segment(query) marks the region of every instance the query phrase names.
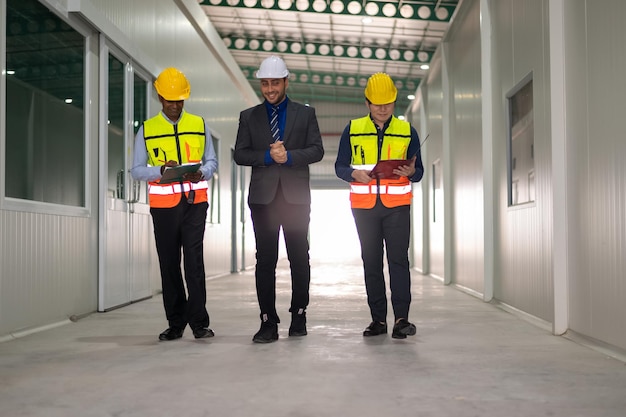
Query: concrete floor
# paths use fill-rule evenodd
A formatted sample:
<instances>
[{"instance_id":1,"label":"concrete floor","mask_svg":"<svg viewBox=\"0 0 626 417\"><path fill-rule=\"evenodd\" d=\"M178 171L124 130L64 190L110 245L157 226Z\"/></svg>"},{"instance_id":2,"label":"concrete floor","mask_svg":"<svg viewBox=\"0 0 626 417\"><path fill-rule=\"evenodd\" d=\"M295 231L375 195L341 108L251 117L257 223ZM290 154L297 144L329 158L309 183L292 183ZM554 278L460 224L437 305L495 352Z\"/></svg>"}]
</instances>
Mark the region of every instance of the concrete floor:
<instances>
[{"instance_id":1,"label":"concrete floor","mask_svg":"<svg viewBox=\"0 0 626 417\"><path fill-rule=\"evenodd\" d=\"M463 417L467 416L530 417L626 417L626 363L562 337L553 336L547 331L501 309L433 279L414 273L411 320L417 325L418 335L399 342L388 335L364 339L360 333L370 320L366 304L360 264L314 264L308 320L309 335L302 338L287 338L290 285L287 264L281 261L279 281L280 340L263 346L250 341L259 326L253 271L208 280L208 308L216 338L196 341L188 328L182 340L158 343L157 336L166 326L160 296L106 313L95 313L79 321L0 344L0 416L90 417L231 416L278 416L285 417L358 416Z\"/></svg>"}]
</instances>

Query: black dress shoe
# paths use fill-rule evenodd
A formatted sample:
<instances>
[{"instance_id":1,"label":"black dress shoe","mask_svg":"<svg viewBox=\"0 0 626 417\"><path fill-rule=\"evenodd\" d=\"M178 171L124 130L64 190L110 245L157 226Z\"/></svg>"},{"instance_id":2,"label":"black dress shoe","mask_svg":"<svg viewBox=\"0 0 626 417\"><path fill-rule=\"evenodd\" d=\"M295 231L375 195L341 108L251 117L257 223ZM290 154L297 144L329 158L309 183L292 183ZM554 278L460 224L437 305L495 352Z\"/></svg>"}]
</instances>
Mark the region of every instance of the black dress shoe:
<instances>
[{"instance_id":1,"label":"black dress shoe","mask_svg":"<svg viewBox=\"0 0 626 417\"><path fill-rule=\"evenodd\" d=\"M214 337L214 332L209 328L199 328L193 330L193 334L196 339L207 338Z\"/></svg>"},{"instance_id":2,"label":"black dress shoe","mask_svg":"<svg viewBox=\"0 0 626 417\"><path fill-rule=\"evenodd\" d=\"M301 313L292 313L292 319L291 324L289 330L289 336L303 336L307 335L306 322L306 311Z\"/></svg>"},{"instance_id":3,"label":"black dress shoe","mask_svg":"<svg viewBox=\"0 0 626 417\"><path fill-rule=\"evenodd\" d=\"M278 335L277 324L269 321L264 321L261 325L260 330L255 334L253 338L253 342L258 343L270 343L276 341L279 337Z\"/></svg>"},{"instance_id":4,"label":"black dress shoe","mask_svg":"<svg viewBox=\"0 0 626 417\"><path fill-rule=\"evenodd\" d=\"M181 329L171 327L163 331L159 336L159 340L164 341L168 341L177 339L182 337L183 333L183 330Z\"/></svg>"},{"instance_id":5,"label":"black dress shoe","mask_svg":"<svg viewBox=\"0 0 626 417\"><path fill-rule=\"evenodd\" d=\"M370 323L370 325L363 331L363 336L369 337L370 336L375 336L388 333L387 332L387 324L376 321L374 321Z\"/></svg>"},{"instance_id":6,"label":"black dress shoe","mask_svg":"<svg viewBox=\"0 0 626 417\"><path fill-rule=\"evenodd\" d=\"M401 319L396 322L393 328L392 334L392 338L399 339L404 339L408 336L412 336L416 334L416 326L405 319Z\"/></svg>"}]
</instances>

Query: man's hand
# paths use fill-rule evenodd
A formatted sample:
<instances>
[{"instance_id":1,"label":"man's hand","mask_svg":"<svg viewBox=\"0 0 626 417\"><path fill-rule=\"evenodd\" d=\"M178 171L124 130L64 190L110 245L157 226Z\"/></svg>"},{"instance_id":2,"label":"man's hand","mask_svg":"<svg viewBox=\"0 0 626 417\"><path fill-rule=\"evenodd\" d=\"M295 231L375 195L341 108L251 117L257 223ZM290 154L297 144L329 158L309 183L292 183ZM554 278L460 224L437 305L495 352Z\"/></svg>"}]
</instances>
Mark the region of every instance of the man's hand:
<instances>
[{"instance_id":1,"label":"man's hand","mask_svg":"<svg viewBox=\"0 0 626 417\"><path fill-rule=\"evenodd\" d=\"M161 173L162 176L166 167L173 167L179 165L177 161L171 160L167 161L164 166L163 164L160 169Z\"/></svg>"},{"instance_id":2,"label":"man's hand","mask_svg":"<svg viewBox=\"0 0 626 417\"><path fill-rule=\"evenodd\" d=\"M287 162L287 152L282 141L276 141L270 145L270 156L275 162L279 164L283 164Z\"/></svg>"},{"instance_id":3,"label":"man's hand","mask_svg":"<svg viewBox=\"0 0 626 417\"><path fill-rule=\"evenodd\" d=\"M193 173L186 173L182 176L185 181L189 181L193 183L196 183L202 180L203 176L202 172L198 171L197 171Z\"/></svg>"},{"instance_id":4,"label":"man's hand","mask_svg":"<svg viewBox=\"0 0 626 417\"><path fill-rule=\"evenodd\" d=\"M369 176L371 171L367 170L359 170L355 169L352 173L352 177L356 180L354 181L367 184L373 179Z\"/></svg>"},{"instance_id":5,"label":"man's hand","mask_svg":"<svg viewBox=\"0 0 626 417\"><path fill-rule=\"evenodd\" d=\"M413 176L414 173L415 175L415 166L416 156L414 156L410 161L408 165L404 165L397 168L392 171L396 175L409 177Z\"/></svg>"}]
</instances>

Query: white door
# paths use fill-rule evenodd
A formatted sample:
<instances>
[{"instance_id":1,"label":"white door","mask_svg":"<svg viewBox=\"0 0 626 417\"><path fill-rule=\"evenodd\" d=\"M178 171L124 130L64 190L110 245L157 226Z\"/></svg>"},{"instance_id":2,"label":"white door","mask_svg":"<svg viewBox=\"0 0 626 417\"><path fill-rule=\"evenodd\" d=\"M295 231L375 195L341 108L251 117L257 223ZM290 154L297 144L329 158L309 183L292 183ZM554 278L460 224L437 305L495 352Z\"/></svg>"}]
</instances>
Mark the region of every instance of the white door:
<instances>
[{"instance_id":1,"label":"white door","mask_svg":"<svg viewBox=\"0 0 626 417\"><path fill-rule=\"evenodd\" d=\"M150 218L145 183L133 181L129 173L131 165L135 132L148 114L148 77L135 67L129 57L108 43L103 37L100 43L100 106L102 115L99 145L101 202L99 236L99 311L105 311L151 295L148 265L151 261L150 238Z\"/></svg>"}]
</instances>

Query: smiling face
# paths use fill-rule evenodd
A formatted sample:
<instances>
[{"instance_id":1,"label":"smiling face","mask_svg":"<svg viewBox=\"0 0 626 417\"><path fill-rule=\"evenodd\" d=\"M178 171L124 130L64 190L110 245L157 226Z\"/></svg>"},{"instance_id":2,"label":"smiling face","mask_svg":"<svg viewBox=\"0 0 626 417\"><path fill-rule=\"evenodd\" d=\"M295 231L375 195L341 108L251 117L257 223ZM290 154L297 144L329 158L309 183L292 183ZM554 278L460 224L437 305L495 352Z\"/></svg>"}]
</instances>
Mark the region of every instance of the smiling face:
<instances>
[{"instance_id":1,"label":"smiling face","mask_svg":"<svg viewBox=\"0 0 626 417\"><path fill-rule=\"evenodd\" d=\"M162 105L162 111L171 121L175 122L179 119L183 109L184 105L184 100L176 101L169 101L159 95L159 99Z\"/></svg>"},{"instance_id":2,"label":"smiling face","mask_svg":"<svg viewBox=\"0 0 626 417\"><path fill-rule=\"evenodd\" d=\"M278 105L285 99L286 95L286 90L288 86L288 78L281 78L279 79L261 79L261 92L263 96L270 104L274 105Z\"/></svg>"},{"instance_id":3,"label":"smiling face","mask_svg":"<svg viewBox=\"0 0 626 417\"><path fill-rule=\"evenodd\" d=\"M374 104L366 101L367 106L374 121L378 126L382 127L387 120L393 115L395 107L395 102L390 103L381 105Z\"/></svg>"}]
</instances>

